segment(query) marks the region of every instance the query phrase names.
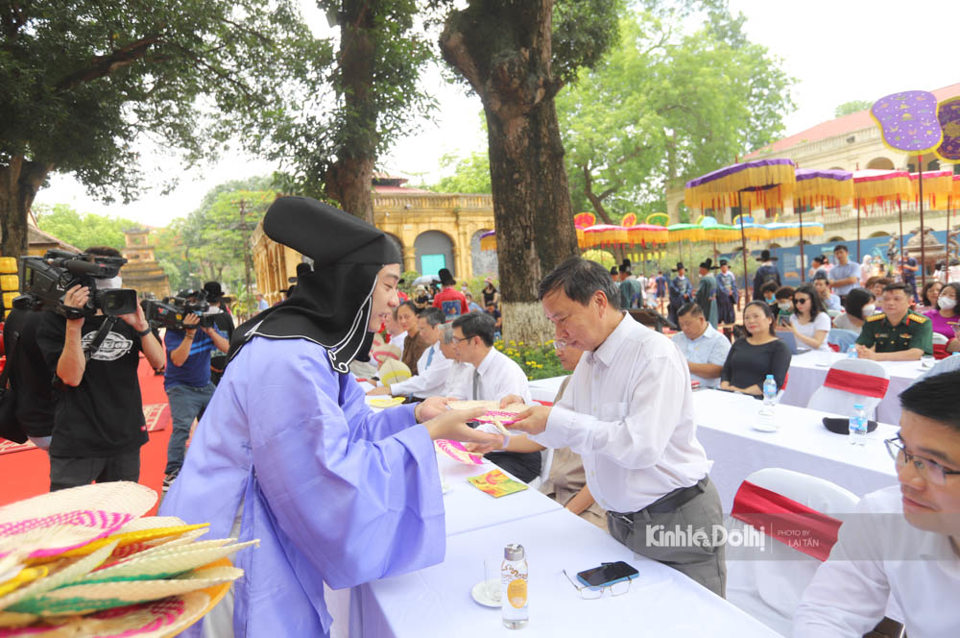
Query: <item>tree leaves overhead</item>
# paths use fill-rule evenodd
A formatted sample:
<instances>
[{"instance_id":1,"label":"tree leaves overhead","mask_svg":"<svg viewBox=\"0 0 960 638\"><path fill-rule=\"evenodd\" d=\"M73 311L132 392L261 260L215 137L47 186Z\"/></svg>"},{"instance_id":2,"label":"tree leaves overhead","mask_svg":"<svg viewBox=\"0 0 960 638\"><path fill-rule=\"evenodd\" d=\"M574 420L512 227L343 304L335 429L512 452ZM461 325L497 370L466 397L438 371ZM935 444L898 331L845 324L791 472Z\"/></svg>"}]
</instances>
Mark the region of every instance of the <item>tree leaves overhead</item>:
<instances>
[{"instance_id":1,"label":"tree leaves overhead","mask_svg":"<svg viewBox=\"0 0 960 638\"><path fill-rule=\"evenodd\" d=\"M665 209L664 192L668 186L728 164L741 154L770 142L783 130L782 117L793 107L788 91L792 82L763 47L749 42L743 32L743 15L731 16L724 1L704 2L647 2L636 12L628 12L620 23L620 43L592 70L581 73L578 83L559 95L557 101L575 210L608 211L614 219L629 211L652 212Z\"/></svg>"},{"instance_id":2,"label":"tree leaves overhead","mask_svg":"<svg viewBox=\"0 0 960 638\"><path fill-rule=\"evenodd\" d=\"M58 0L40 3L8 3L0 12L4 25L0 64L0 164L18 156L74 174L94 192L105 197L117 194L127 200L137 196L141 177L135 143L145 134L155 135L166 147L184 149L189 160L214 152L217 145L238 129L257 142L262 131L289 118L286 97L301 93L319 80L332 52L327 43L314 39L301 20L294 0L275 0L265 3L254 0L167 0L163 2L78 0ZM203 114L216 110L216 118Z\"/></svg>"}]
</instances>

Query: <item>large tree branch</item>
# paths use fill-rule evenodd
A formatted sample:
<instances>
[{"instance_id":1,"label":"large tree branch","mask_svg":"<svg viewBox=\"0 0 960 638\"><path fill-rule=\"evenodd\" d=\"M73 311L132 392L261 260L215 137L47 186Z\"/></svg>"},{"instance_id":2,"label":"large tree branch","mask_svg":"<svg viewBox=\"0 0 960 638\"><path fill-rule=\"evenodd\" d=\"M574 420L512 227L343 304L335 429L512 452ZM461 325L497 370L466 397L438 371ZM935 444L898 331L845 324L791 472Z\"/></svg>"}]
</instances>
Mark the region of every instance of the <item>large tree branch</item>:
<instances>
[{"instance_id":1,"label":"large tree branch","mask_svg":"<svg viewBox=\"0 0 960 638\"><path fill-rule=\"evenodd\" d=\"M592 187L593 183L593 177L589 163L585 163L581 167L584 179L584 185L585 195L590 202L596 212L605 224L609 224L613 223L606 211L601 200L608 195L600 197L593 193Z\"/></svg>"},{"instance_id":2,"label":"large tree branch","mask_svg":"<svg viewBox=\"0 0 960 638\"><path fill-rule=\"evenodd\" d=\"M90 65L66 76L57 85L57 91L68 91L81 84L109 75L118 69L132 64L145 56L151 47L160 42L162 38L158 33L140 39L116 50L105 56L95 56L91 61Z\"/></svg>"}]
</instances>

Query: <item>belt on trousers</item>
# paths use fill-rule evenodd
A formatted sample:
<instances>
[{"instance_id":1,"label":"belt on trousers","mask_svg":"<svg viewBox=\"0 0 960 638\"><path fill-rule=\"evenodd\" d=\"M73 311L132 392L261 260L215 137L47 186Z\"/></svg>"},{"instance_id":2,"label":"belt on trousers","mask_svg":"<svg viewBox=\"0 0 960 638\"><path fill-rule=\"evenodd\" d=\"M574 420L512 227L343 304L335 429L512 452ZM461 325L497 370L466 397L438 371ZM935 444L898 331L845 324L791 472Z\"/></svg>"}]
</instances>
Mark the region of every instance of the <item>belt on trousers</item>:
<instances>
[{"instance_id":1,"label":"belt on trousers","mask_svg":"<svg viewBox=\"0 0 960 638\"><path fill-rule=\"evenodd\" d=\"M635 515L645 512L649 514L660 514L674 511L694 498L705 491L710 477L707 475L695 484L691 486L683 488L679 488L667 494L644 508L635 512L627 513L612 512L613 515L630 520L634 519Z\"/></svg>"}]
</instances>

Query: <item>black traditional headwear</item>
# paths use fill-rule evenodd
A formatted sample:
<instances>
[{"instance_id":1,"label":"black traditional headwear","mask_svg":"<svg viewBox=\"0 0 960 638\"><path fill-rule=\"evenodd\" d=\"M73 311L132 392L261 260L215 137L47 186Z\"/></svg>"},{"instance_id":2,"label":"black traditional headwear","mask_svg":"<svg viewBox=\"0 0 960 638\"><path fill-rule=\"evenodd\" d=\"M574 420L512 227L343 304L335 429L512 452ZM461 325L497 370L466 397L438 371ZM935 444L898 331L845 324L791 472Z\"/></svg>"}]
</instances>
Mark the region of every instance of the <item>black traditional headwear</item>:
<instances>
[{"instance_id":1,"label":"black traditional headwear","mask_svg":"<svg viewBox=\"0 0 960 638\"><path fill-rule=\"evenodd\" d=\"M231 358L253 336L275 339L297 338L312 341L325 348L332 367L340 373L347 373L350 362L371 342L372 333L368 331L373 293L379 270L386 264L401 263L402 257L398 248L384 233L356 217L313 199L301 197L281 197L271 205L262 221L265 234L276 242L294 249L314 260L313 272L298 273L298 281L292 296L278 305L263 311L237 328L231 348Z\"/></svg>"}]
</instances>

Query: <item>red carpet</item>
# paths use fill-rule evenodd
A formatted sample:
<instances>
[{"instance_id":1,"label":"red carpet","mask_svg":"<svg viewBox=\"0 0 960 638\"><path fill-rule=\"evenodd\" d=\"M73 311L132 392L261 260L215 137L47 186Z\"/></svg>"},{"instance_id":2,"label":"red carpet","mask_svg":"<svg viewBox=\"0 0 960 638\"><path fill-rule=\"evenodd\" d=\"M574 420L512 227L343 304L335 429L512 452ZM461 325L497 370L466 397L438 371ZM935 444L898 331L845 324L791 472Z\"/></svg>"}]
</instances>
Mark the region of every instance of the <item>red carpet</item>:
<instances>
[{"instance_id":1,"label":"red carpet","mask_svg":"<svg viewBox=\"0 0 960 638\"><path fill-rule=\"evenodd\" d=\"M166 460L166 451L171 429L169 408L161 410L155 404L167 404L167 398L163 388L163 375L157 376L142 355L138 372L143 404L148 407L149 415L155 423L153 431L149 432L149 442L141 448L141 469L140 482L160 492ZM35 448L0 455L0 505L47 492L49 488L49 461L45 452Z\"/></svg>"}]
</instances>

